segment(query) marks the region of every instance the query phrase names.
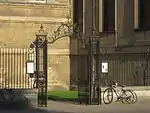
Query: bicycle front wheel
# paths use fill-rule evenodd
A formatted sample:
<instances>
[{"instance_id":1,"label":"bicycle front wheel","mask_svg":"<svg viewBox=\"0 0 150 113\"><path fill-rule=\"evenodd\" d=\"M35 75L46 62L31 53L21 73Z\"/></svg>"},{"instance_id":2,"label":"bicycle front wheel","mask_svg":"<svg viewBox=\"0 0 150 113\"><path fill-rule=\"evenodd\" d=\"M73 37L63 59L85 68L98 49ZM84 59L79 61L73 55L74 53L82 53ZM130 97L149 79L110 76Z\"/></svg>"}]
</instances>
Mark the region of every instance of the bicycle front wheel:
<instances>
[{"instance_id":1,"label":"bicycle front wheel","mask_svg":"<svg viewBox=\"0 0 150 113\"><path fill-rule=\"evenodd\" d=\"M132 103L134 104L135 103L138 101L138 97L136 93L132 90L131 90L134 96L134 99Z\"/></svg>"},{"instance_id":2,"label":"bicycle front wheel","mask_svg":"<svg viewBox=\"0 0 150 113\"><path fill-rule=\"evenodd\" d=\"M124 90L122 103L126 103L125 102L129 104L132 104L134 100L134 95L131 90Z\"/></svg>"},{"instance_id":3,"label":"bicycle front wheel","mask_svg":"<svg viewBox=\"0 0 150 113\"><path fill-rule=\"evenodd\" d=\"M109 104L112 103L113 99L113 92L112 88L108 88L104 91L103 96L103 101L105 104Z\"/></svg>"}]
</instances>

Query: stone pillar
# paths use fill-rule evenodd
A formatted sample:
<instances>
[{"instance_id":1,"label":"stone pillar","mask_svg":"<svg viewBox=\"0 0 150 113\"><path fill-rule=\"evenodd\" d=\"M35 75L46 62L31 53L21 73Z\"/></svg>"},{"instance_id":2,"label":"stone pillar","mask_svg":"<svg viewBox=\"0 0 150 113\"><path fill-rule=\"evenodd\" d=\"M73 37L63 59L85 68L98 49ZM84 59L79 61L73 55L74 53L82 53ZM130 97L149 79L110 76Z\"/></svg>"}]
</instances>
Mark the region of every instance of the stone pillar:
<instances>
[{"instance_id":1,"label":"stone pillar","mask_svg":"<svg viewBox=\"0 0 150 113\"><path fill-rule=\"evenodd\" d=\"M115 7L116 14L115 19L116 17L115 24L116 22L115 28L116 32L117 30L116 37L116 45L129 45L133 43L134 39L134 0L115 0L116 3L115 4L116 9Z\"/></svg>"}]
</instances>

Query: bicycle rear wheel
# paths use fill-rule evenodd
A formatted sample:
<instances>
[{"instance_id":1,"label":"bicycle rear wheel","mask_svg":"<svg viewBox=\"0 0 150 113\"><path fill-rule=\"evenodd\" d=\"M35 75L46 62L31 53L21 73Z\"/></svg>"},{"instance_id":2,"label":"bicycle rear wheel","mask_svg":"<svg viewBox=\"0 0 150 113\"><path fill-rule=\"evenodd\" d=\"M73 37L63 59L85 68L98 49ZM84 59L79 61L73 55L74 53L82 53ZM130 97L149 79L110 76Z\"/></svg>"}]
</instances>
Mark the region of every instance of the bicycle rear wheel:
<instances>
[{"instance_id":1,"label":"bicycle rear wheel","mask_svg":"<svg viewBox=\"0 0 150 113\"><path fill-rule=\"evenodd\" d=\"M112 88L108 88L104 91L103 96L103 101L105 104L109 104L112 103L113 99L113 92Z\"/></svg>"}]
</instances>

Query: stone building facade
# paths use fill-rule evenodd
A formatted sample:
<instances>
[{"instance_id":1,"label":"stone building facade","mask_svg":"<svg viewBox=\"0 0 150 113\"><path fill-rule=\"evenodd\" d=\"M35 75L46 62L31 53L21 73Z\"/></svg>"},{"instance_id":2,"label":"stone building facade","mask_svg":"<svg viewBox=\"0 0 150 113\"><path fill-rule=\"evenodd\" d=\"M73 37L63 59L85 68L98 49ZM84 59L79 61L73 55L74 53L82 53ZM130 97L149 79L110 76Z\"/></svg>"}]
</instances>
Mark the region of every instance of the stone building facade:
<instances>
[{"instance_id":1,"label":"stone building facade","mask_svg":"<svg viewBox=\"0 0 150 113\"><path fill-rule=\"evenodd\" d=\"M53 31L57 29L61 22L66 22L68 16L72 18L74 23L78 23L78 25L86 36L90 36L93 35L93 29L95 29L99 32L101 39L100 38L101 46L104 48L103 51L108 52L116 51L115 47L121 48L121 51L147 51L149 48L144 45L149 45L149 39L150 33L148 29L149 27L149 19L148 12L148 8L149 0L47 0L47 4L27 3L26 4L26 0L22 3L19 2L21 0L16 0L17 2L0 2L0 32L1 36L0 41L0 47L17 48L28 48L30 44L35 38L35 33L39 28L41 23L48 32L49 37L53 35ZM71 39L71 40L67 37L61 39L54 43L49 46L48 54L49 54L48 62L49 78L49 85L54 87L48 87L50 88L65 89L69 89L69 86L77 83L78 68L82 68L82 74L85 75L87 74L87 69L83 68L86 64L87 61L81 61L81 67L79 67L78 60L77 44L77 40ZM143 17L145 18L138 18Z\"/></svg>"},{"instance_id":2,"label":"stone building facade","mask_svg":"<svg viewBox=\"0 0 150 113\"><path fill-rule=\"evenodd\" d=\"M42 4L32 3L23 2L23 0L13 1L10 0L6 2L0 2L0 34L1 36L0 41L0 45L1 47L10 48L29 48L29 47L31 43L35 38L35 32L39 29L41 24L43 24L44 28L48 33L48 34L50 38L53 34L54 30L56 30L60 24L61 22L65 22L67 21L67 17L70 16L71 9L71 5L69 0L53 0L50 2L46 4ZM58 88L56 89L61 89L65 90L69 88L70 81L70 77L69 69L70 71L69 52L69 38L65 38L61 39L54 43L48 46L49 50L48 51L49 58L48 56L48 81L49 89Z\"/></svg>"},{"instance_id":3,"label":"stone building facade","mask_svg":"<svg viewBox=\"0 0 150 113\"><path fill-rule=\"evenodd\" d=\"M123 52L145 52L149 51L150 42L149 41L150 32L149 27L150 25L148 19L149 21L149 12L148 14L149 7L148 7L150 3L148 0L92 0L75 0L73 6L74 6L73 10L74 14L74 22L77 22L84 35L85 43L87 37L95 35L94 34L94 30L98 31L98 32L100 39L101 52L114 52L114 53L118 51ZM87 60L82 59L79 64L78 60L77 50L73 49L74 50L73 54L72 59L75 59L72 62L72 77L77 77L76 75L79 75L78 70L80 69L83 71L79 73L82 75L80 76L84 76L88 77L88 73L87 65ZM79 49L83 52L83 54L87 52L87 50L83 51L83 47ZM74 81L78 79L74 78ZM75 42L71 42L74 43L75 46Z\"/></svg>"},{"instance_id":4,"label":"stone building facade","mask_svg":"<svg viewBox=\"0 0 150 113\"><path fill-rule=\"evenodd\" d=\"M76 19L75 22L83 24L82 25L83 33L88 36L89 35L93 35L93 29L96 29L100 34L102 38L101 43L101 45L109 46L113 47L119 45L130 45L134 43L134 41L138 40L142 40L142 38L144 42L144 37L142 36L145 32L145 38L148 37L149 31L149 22L148 9L149 9L147 4L150 4L149 0L129 0L131 1L125 0L121 0L123 1L117 0L96 0L92 1L84 0L77 0L75 4L74 2L75 7L79 6L78 7L77 9L76 7L74 13L76 13L74 18ZM114 38L110 38L108 37L113 37Z\"/></svg>"}]
</instances>

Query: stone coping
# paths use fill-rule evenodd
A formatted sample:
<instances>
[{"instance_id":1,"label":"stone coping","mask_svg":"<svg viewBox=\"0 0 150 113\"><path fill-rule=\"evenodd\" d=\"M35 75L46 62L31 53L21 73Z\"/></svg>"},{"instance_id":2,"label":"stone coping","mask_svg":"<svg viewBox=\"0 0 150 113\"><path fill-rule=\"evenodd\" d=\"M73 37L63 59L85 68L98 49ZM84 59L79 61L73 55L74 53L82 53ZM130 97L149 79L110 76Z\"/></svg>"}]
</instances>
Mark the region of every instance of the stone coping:
<instances>
[{"instance_id":1,"label":"stone coping","mask_svg":"<svg viewBox=\"0 0 150 113\"><path fill-rule=\"evenodd\" d=\"M43 7L43 6L46 7L44 6L48 7L61 8L68 8L72 6L71 4L67 4L55 3L39 3L25 2L9 2L11 1L7 2L2 2L1 0L0 5L9 6L21 6L26 7L27 6L34 7L32 6Z\"/></svg>"},{"instance_id":2,"label":"stone coping","mask_svg":"<svg viewBox=\"0 0 150 113\"><path fill-rule=\"evenodd\" d=\"M123 89L128 89L136 91L150 91L150 86L127 86ZM101 87L101 91L103 92L107 87ZM116 91L119 91L121 87L119 87L114 89L116 89ZM86 88L84 87L79 87L84 90Z\"/></svg>"}]
</instances>

